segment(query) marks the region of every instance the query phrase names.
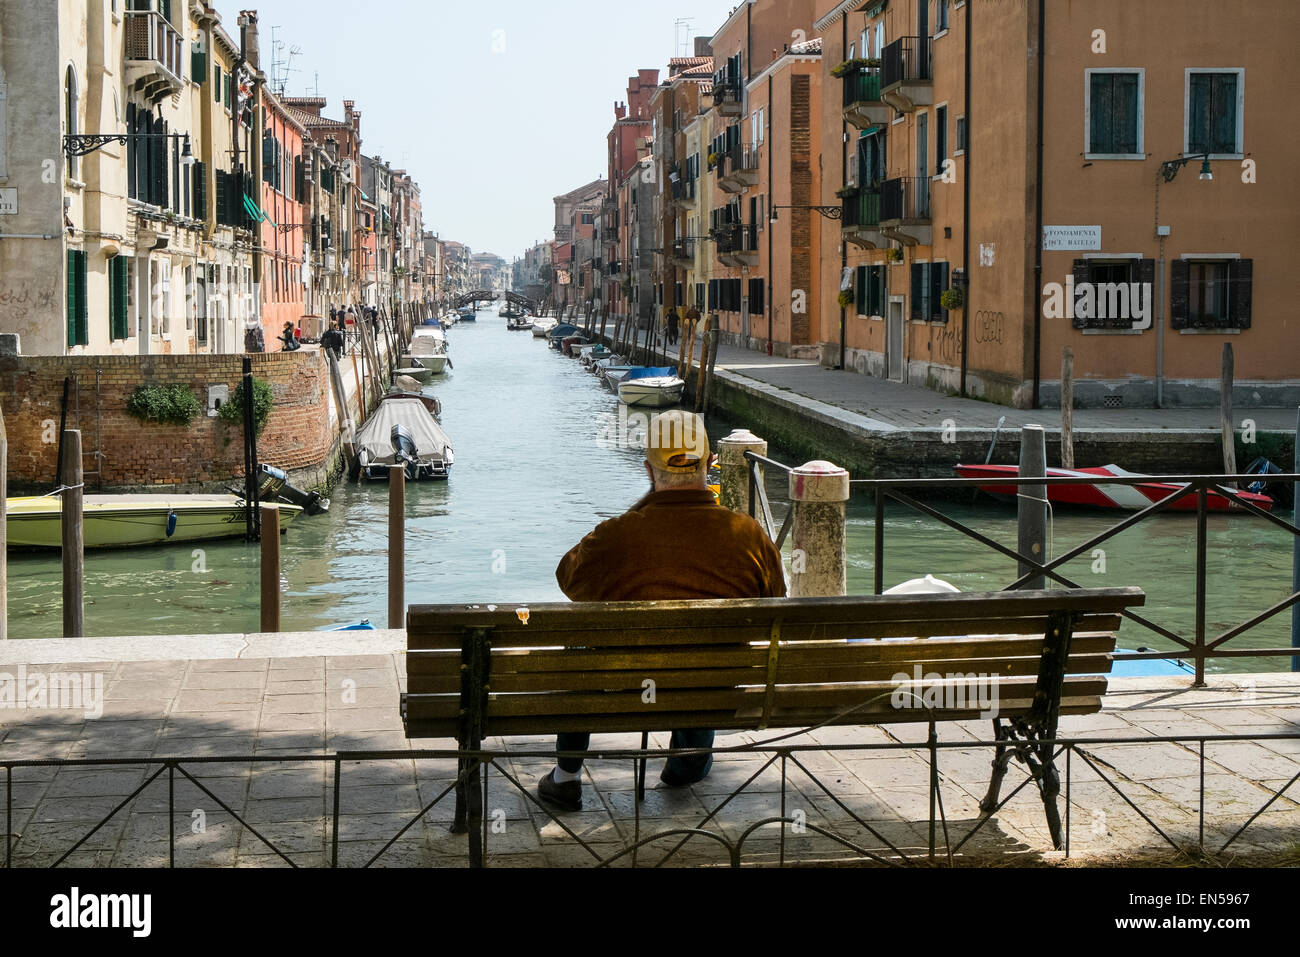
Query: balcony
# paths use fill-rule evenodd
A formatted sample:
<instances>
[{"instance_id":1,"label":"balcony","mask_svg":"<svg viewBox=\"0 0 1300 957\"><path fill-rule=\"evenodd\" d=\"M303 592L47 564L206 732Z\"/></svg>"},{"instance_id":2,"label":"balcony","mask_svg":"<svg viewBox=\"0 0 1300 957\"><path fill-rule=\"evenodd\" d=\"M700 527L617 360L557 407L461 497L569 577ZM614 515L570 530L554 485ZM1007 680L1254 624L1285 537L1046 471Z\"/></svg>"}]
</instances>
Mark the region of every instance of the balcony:
<instances>
[{"instance_id":1,"label":"balcony","mask_svg":"<svg viewBox=\"0 0 1300 957\"><path fill-rule=\"evenodd\" d=\"M714 109L722 116L735 117L740 116L743 111L743 104L739 82L725 82L720 84L715 83L712 93Z\"/></svg>"},{"instance_id":2,"label":"balcony","mask_svg":"<svg viewBox=\"0 0 1300 957\"><path fill-rule=\"evenodd\" d=\"M722 154L717 165L718 184L721 189L729 193L738 193L744 188L757 185L759 178L758 154L755 148L738 144Z\"/></svg>"},{"instance_id":3,"label":"balcony","mask_svg":"<svg viewBox=\"0 0 1300 957\"><path fill-rule=\"evenodd\" d=\"M695 250L695 240L689 239L678 239L673 241L668 250L669 257L676 266L687 269L694 267L696 263Z\"/></svg>"},{"instance_id":4,"label":"balcony","mask_svg":"<svg viewBox=\"0 0 1300 957\"><path fill-rule=\"evenodd\" d=\"M686 209L694 209L697 195L697 180L686 181L681 179L681 174L679 168L674 168L670 177L671 188L669 192L671 201L675 207ZM671 175L676 175L678 179L672 179Z\"/></svg>"},{"instance_id":5,"label":"balcony","mask_svg":"<svg viewBox=\"0 0 1300 957\"><path fill-rule=\"evenodd\" d=\"M890 242L880 228L882 191L877 189L862 189L855 194L845 197L843 201L843 211L842 226L844 241L865 248L883 248Z\"/></svg>"},{"instance_id":6,"label":"balcony","mask_svg":"<svg viewBox=\"0 0 1300 957\"><path fill-rule=\"evenodd\" d=\"M894 108L881 99L882 80L880 67L866 67L846 73L843 79L843 110L845 120L860 130L865 130L875 126L888 124L894 114Z\"/></svg>"},{"instance_id":7,"label":"balcony","mask_svg":"<svg viewBox=\"0 0 1300 957\"><path fill-rule=\"evenodd\" d=\"M125 11L125 81L128 87L152 103L179 92L183 86L183 37L156 11Z\"/></svg>"},{"instance_id":8,"label":"balcony","mask_svg":"<svg viewBox=\"0 0 1300 957\"><path fill-rule=\"evenodd\" d=\"M905 245L932 245L932 233L930 203L930 179L924 176L895 178L886 181L881 192L880 213L880 227L886 236Z\"/></svg>"},{"instance_id":9,"label":"balcony","mask_svg":"<svg viewBox=\"0 0 1300 957\"><path fill-rule=\"evenodd\" d=\"M731 223L718 227L714 233L719 261L725 265L738 267L758 265L758 232L756 224Z\"/></svg>"},{"instance_id":10,"label":"balcony","mask_svg":"<svg viewBox=\"0 0 1300 957\"><path fill-rule=\"evenodd\" d=\"M901 38L887 45L882 52L881 85L881 97L883 101L901 112L910 112L918 106L927 106L933 104L933 79L930 41L928 37L909 36Z\"/></svg>"}]
</instances>

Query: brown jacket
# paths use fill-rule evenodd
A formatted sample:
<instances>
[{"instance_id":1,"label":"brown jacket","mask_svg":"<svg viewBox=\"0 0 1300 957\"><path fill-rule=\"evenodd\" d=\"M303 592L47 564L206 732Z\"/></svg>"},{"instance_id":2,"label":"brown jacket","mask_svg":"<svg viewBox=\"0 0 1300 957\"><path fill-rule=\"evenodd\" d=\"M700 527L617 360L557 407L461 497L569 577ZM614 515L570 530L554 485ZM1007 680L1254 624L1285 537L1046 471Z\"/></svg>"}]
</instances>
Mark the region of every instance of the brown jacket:
<instances>
[{"instance_id":1,"label":"brown jacket","mask_svg":"<svg viewBox=\"0 0 1300 957\"><path fill-rule=\"evenodd\" d=\"M562 591L573 601L623 601L785 597L786 589L780 553L755 520L720 507L708 489L679 489L650 493L625 514L600 524L562 559L555 574Z\"/></svg>"}]
</instances>

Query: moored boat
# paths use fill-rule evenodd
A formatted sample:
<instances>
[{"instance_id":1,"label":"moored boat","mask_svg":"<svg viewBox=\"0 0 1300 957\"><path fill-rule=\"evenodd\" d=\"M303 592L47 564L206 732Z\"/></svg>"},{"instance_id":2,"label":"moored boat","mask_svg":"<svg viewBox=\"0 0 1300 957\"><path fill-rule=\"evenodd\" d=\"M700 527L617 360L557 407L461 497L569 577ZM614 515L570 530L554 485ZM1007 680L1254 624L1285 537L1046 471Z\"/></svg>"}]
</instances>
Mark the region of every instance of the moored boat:
<instances>
[{"instance_id":1,"label":"moored boat","mask_svg":"<svg viewBox=\"0 0 1300 957\"><path fill-rule=\"evenodd\" d=\"M1186 484L1163 482L1156 480L1134 484L1109 484L1095 480L1108 478L1131 479L1145 477L1138 473L1132 473L1114 465L1102 467L1070 470L1050 467L1046 471L1048 476L1087 479L1088 483L1047 485L1047 496L1050 503L1111 510L1139 511L1172 496L1186 488ZM1016 478L1019 473L1018 467L997 465L959 465L954 469L961 478L994 479ZM1211 488L1206 497L1207 509L1214 512L1247 511L1223 494ZM1241 499L1265 511L1272 511L1275 502L1268 496L1245 491L1238 493ZM1197 508L1197 495L1189 494L1168 506L1166 511L1195 512ZM1015 498L1018 488L1013 485L980 486L981 490L996 496Z\"/></svg>"},{"instance_id":2,"label":"moored boat","mask_svg":"<svg viewBox=\"0 0 1300 957\"><path fill-rule=\"evenodd\" d=\"M390 466L404 464L407 480L446 480L454 461L454 454L450 437L443 430L437 418L441 408L432 397L400 393L386 395L357 435L356 471L369 480L388 480Z\"/></svg>"},{"instance_id":3,"label":"moored boat","mask_svg":"<svg viewBox=\"0 0 1300 957\"><path fill-rule=\"evenodd\" d=\"M645 407L658 408L680 404L685 384L683 380L677 377L675 367L641 367L630 370L618 382L616 391L620 402L631 407Z\"/></svg>"},{"instance_id":4,"label":"moored boat","mask_svg":"<svg viewBox=\"0 0 1300 957\"><path fill-rule=\"evenodd\" d=\"M122 548L242 537L246 531L245 500L235 495L163 495L86 495L83 501L83 540L86 548ZM11 498L6 501L6 525L8 546L24 548L61 548L62 498L53 494L48 496ZM299 505L279 504L281 532L305 510Z\"/></svg>"}]
</instances>

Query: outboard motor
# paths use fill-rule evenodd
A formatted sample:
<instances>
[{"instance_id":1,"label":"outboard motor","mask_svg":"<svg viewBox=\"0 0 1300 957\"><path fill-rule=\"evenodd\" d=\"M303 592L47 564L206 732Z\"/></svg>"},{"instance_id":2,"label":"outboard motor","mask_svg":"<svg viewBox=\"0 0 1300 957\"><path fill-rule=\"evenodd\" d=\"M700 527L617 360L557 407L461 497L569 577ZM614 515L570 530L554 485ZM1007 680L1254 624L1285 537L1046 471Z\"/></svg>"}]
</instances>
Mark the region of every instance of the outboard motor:
<instances>
[{"instance_id":1,"label":"outboard motor","mask_svg":"<svg viewBox=\"0 0 1300 957\"><path fill-rule=\"evenodd\" d=\"M259 466L259 498L263 501L279 500L302 508L307 515L316 516L328 512L329 500L314 492L304 492L288 482L287 475L283 470L263 464Z\"/></svg>"},{"instance_id":2,"label":"outboard motor","mask_svg":"<svg viewBox=\"0 0 1300 957\"><path fill-rule=\"evenodd\" d=\"M417 457L418 450L414 439L409 430L401 424L395 424L392 428L390 439L395 455L395 464L404 464L407 479L414 481L418 479L420 466Z\"/></svg>"},{"instance_id":3,"label":"outboard motor","mask_svg":"<svg viewBox=\"0 0 1300 957\"><path fill-rule=\"evenodd\" d=\"M1289 506L1294 504L1294 490L1292 484L1284 482L1269 482L1268 476L1287 473L1265 457L1260 457L1250 464L1243 474L1250 475L1258 475L1262 477L1260 481L1252 483L1246 490L1254 493L1269 495L1279 505Z\"/></svg>"}]
</instances>

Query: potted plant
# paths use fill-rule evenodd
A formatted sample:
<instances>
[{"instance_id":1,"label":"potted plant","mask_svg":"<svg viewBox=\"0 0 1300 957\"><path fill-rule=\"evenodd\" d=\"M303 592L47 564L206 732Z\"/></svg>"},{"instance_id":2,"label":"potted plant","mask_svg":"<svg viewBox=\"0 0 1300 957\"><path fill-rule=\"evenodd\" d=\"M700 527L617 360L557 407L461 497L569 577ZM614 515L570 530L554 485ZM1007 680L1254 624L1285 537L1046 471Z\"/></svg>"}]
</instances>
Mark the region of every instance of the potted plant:
<instances>
[{"instance_id":1,"label":"potted plant","mask_svg":"<svg viewBox=\"0 0 1300 957\"><path fill-rule=\"evenodd\" d=\"M833 76L840 78L861 70L877 67L881 64L878 58L871 58L855 57L842 62L831 70Z\"/></svg>"},{"instance_id":2,"label":"potted plant","mask_svg":"<svg viewBox=\"0 0 1300 957\"><path fill-rule=\"evenodd\" d=\"M836 191L836 196L843 199L851 198L857 196L860 191L860 187L856 184L849 184Z\"/></svg>"},{"instance_id":3,"label":"potted plant","mask_svg":"<svg viewBox=\"0 0 1300 957\"><path fill-rule=\"evenodd\" d=\"M940 304L942 308L949 311L962 309L965 304L965 299L964 290L959 287L952 287L942 293L940 297Z\"/></svg>"},{"instance_id":4,"label":"potted plant","mask_svg":"<svg viewBox=\"0 0 1300 957\"><path fill-rule=\"evenodd\" d=\"M855 300L854 294L851 289L847 289L841 291L838 297L838 303L841 309L847 309L852 306Z\"/></svg>"},{"instance_id":5,"label":"potted plant","mask_svg":"<svg viewBox=\"0 0 1300 957\"><path fill-rule=\"evenodd\" d=\"M710 168L716 167L720 160L720 154L716 152L711 152L708 156L708 164Z\"/></svg>"},{"instance_id":6,"label":"potted plant","mask_svg":"<svg viewBox=\"0 0 1300 957\"><path fill-rule=\"evenodd\" d=\"M892 247L886 251L886 261L892 263L901 262L903 257L901 248L897 247Z\"/></svg>"}]
</instances>

